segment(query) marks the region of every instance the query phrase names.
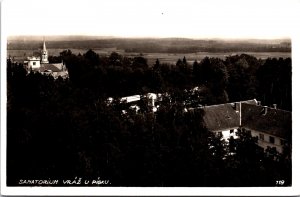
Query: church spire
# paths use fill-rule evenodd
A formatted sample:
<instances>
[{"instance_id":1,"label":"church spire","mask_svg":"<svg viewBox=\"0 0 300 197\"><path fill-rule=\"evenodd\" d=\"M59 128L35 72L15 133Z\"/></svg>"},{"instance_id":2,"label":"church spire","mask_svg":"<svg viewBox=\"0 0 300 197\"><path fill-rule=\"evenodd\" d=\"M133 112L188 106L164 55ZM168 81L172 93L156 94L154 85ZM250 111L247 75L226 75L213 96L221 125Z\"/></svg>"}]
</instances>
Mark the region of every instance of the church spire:
<instances>
[{"instance_id":1,"label":"church spire","mask_svg":"<svg viewBox=\"0 0 300 197\"><path fill-rule=\"evenodd\" d=\"M41 52L42 56L41 58L41 62L42 64L45 63L49 63L48 58L48 52L46 48L45 39L44 37L43 48Z\"/></svg>"},{"instance_id":2,"label":"church spire","mask_svg":"<svg viewBox=\"0 0 300 197\"><path fill-rule=\"evenodd\" d=\"M43 51L46 51L46 48L45 39L44 37L43 46Z\"/></svg>"}]
</instances>

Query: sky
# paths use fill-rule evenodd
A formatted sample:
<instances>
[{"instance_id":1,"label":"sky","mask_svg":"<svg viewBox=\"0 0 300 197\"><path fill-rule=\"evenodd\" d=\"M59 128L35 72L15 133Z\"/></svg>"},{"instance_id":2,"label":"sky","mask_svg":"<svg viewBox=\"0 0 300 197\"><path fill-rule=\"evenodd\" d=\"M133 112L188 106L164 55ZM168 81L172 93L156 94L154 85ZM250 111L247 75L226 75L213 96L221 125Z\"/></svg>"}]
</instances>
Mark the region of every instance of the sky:
<instances>
[{"instance_id":1,"label":"sky","mask_svg":"<svg viewBox=\"0 0 300 197\"><path fill-rule=\"evenodd\" d=\"M67 0L3 0L2 5L5 32L8 36L15 35L90 35L105 36L128 37L174 37L197 38L278 38L287 38L291 37L297 22L300 0L87 0L81 1L75 0L71 1Z\"/></svg>"}]
</instances>

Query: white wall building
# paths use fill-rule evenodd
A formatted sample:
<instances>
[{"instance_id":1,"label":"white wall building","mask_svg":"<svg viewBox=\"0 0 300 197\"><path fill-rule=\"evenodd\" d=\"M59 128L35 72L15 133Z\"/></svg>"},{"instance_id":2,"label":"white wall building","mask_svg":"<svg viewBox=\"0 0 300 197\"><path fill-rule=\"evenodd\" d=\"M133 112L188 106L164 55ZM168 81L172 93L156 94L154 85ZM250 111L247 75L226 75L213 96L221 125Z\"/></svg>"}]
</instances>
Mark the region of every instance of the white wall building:
<instances>
[{"instance_id":1,"label":"white wall building","mask_svg":"<svg viewBox=\"0 0 300 197\"><path fill-rule=\"evenodd\" d=\"M206 127L209 131L216 132L221 132L225 139L235 135L238 128L242 128L250 131L253 137L258 137L258 145L265 149L274 147L279 153L283 153L283 147L291 141L292 125L292 121L291 112L270 107L260 106L258 101L254 100L244 101L233 103L229 103L217 105L207 106L203 107L204 113L204 123Z\"/></svg>"},{"instance_id":2,"label":"white wall building","mask_svg":"<svg viewBox=\"0 0 300 197\"><path fill-rule=\"evenodd\" d=\"M28 69L39 69L41 67L40 63L41 59L39 57L35 57L34 56L30 57L27 57L27 60L23 62L25 63L23 64L26 64Z\"/></svg>"}]
</instances>

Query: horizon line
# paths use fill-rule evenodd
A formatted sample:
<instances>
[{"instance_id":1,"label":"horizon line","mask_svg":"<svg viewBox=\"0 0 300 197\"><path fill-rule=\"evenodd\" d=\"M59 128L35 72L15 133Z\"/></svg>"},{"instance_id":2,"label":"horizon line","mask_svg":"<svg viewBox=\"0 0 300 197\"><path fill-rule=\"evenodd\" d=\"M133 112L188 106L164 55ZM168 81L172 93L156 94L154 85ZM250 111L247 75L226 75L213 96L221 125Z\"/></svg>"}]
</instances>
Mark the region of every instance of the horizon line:
<instances>
[{"instance_id":1,"label":"horizon line","mask_svg":"<svg viewBox=\"0 0 300 197\"><path fill-rule=\"evenodd\" d=\"M46 37L44 38L51 37L96 37L106 39L180 39L201 40L250 40L292 40L291 36L265 37L254 36L244 37L240 37L216 36L208 37L210 36L205 36L201 37L201 36L197 37L187 36L167 36L169 37L163 36L118 36L110 35L112 36L104 35L100 35L80 34L54 34L52 35L9 35L8 34L7 39L11 39L15 37L33 37L31 38L38 37Z\"/></svg>"}]
</instances>

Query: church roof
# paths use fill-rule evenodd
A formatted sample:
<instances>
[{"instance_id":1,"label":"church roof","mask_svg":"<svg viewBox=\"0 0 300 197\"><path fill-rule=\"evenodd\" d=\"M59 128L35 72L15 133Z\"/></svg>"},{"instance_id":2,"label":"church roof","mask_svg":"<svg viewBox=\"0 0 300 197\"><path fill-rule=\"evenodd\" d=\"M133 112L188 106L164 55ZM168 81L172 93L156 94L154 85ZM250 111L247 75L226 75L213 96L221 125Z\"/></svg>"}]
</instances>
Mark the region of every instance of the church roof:
<instances>
[{"instance_id":1,"label":"church roof","mask_svg":"<svg viewBox=\"0 0 300 197\"><path fill-rule=\"evenodd\" d=\"M43 72L47 70L51 70L53 72L58 72L62 71L62 68L63 64L61 63L62 64L41 64L41 67L39 69L40 72ZM60 65L60 68L59 66Z\"/></svg>"}]
</instances>

